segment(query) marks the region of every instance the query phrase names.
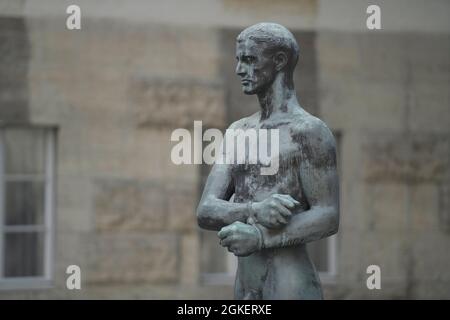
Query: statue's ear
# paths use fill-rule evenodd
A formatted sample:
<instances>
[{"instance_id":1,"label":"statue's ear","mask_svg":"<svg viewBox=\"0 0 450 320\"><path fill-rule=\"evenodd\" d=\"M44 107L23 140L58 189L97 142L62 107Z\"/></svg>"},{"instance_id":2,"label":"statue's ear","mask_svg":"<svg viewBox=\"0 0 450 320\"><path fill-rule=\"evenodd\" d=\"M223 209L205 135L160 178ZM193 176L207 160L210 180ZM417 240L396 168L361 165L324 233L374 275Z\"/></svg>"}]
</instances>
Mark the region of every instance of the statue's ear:
<instances>
[{"instance_id":1,"label":"statue's ear","mask_svg":"<svg viewBox=\"0 0 450 320\"><path fill-rule=\"evenodd\" d=\"M283 69L287 64L288 60L288 58L285 52L281 51L279 51L273 55L273 60L276 66L276 70L279 71Z\"/></svg>"}]
</instances>

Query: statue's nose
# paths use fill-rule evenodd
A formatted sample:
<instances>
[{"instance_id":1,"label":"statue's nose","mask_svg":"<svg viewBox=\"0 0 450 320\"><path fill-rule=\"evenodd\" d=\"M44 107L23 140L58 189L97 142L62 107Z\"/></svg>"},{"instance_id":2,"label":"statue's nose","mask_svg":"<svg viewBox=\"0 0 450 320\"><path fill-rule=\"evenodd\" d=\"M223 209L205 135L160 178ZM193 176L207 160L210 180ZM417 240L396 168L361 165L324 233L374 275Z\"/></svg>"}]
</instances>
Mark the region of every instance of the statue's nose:
<instances>
[{"instance_id":1,"label":"statue's nose","mask_svg":"<svg viewBox=\"0 0 450 320\"><path fill-rule=\"evenodd\" d=\"M237 75L242 76L246 73L245 72L243 68L241 63L239 62L238 61L236 68L235 72L236 72Z\"/></svg>"}]
</instances>

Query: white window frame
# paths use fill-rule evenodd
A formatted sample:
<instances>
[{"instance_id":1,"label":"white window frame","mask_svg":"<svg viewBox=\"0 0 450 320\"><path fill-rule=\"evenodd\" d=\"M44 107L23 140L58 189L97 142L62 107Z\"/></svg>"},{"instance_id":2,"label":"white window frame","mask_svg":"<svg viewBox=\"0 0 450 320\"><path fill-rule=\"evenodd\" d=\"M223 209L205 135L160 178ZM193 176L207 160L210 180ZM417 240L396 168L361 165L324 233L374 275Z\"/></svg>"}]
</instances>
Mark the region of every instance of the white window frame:
<instances>
[{"instance_id":1,"label":"white window frame","mask_svg":"<svg viewBox=\"0 0 450 320\"><path fill-rule=\"evenodd\" d=\"M13 126L2 126L0 129L0 290L23 289L36 289L49 288L53 287L54 260L55 216L55 161L56 129L45 127L45 172L40 177L36 175L12 174L5 174L4 169L4 131ZM44 272L43 276L29 277L4 277L3 266L4 268L4 235L8 230L23 231L44 231L44 255L43 259L44 267ZM39 179L45 179L44 212L44 225L18 226L4 226L5 208L5 182L8 181L38 180ZM21 126L19 127L31 130L40 127L30 126Z\"/></svg>"},{"instance_id":2,"label":"white window frame","mask_svg":"<svg viewBox=\"0 0 450 320\"><path fill-rule=\"evenodd\" d=\"M337 267L338 263L337 262L337 233L327 238L327 272L322 272L324 271L319 272L319 276L322 283L327 284L335 283L338 272Z\"/></svg>"}]
</instances>

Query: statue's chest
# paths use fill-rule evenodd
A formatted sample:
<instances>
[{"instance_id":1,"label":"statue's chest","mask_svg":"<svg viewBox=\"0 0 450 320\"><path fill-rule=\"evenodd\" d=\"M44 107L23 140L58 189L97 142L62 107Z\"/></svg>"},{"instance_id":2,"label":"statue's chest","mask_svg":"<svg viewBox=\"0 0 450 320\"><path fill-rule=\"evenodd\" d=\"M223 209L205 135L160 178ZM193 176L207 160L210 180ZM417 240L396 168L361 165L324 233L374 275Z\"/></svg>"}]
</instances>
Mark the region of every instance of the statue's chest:
<instances>
[{"instance_id":1,"label":"statue's chest","mask_svg":"<svg viewBox=\"0 0 450 320\"><path fill-rule=\"evenodd\" d=\"M279 168L286 170L298 166L300 159L300 150L297 142L293 140L288 130L283 129L277 130L258 130L252 135L245 132L234 137L233 143L225 146L226 161L232 168L232 172L236 175L264 176L271 175L277 175L279 172Z\"/></svg>"},{"instance_id":2,"label":"statue's chest","mask_svg":"<svg viewBox=\"0 0 450 320\"><path fill-rule=\"evenodd\" d=\"M287 130L279 130L277 139L270 140L268 148L258 146L256 160L248 153L240 159L245 159L244 163L237 163L231 164L233 181L235 185L236 197L236 202L244 202L248 199L252 199L256 201L263 199L274 193L299 195L301 192L301 184L299 172L301 157L297 142L293 141Z\"/></svg>"},{"instance_id":3,"label":"statue's chest","mask_svg":"<svg viewBox=\"0 0 450 320\"><path fill-rule=\"evenodd\" d=\"M262 192L265 190L271 194L274 190L282 191L280 190L289 190L298 189L300 185L299 176L300 161L299 153L295 148L285 145L280 148L277 156L270 156L270 161L267 165L267 162L254 164L251 163L237 164L232 165L232 175L237 191L241 191L244 193L254 194Z\"/></svg>"},{"instance_id":4,"label":"statue's chest","mask_svg":"<svg viewBox=\"0 0 450 320\"><path fill-rule=\"evenodd\" d=\"M256 201L260 201L275 193L282 194L290 194L297 199L301 199L301 185L298 161L296 157L281 158L281 162L276 165L272 164L273 174L261 175L261 169L264 168L267 170L269 167L263 167L259 165L234 165L232 171L232 176L236 195L235 202L244 202L249 199Z\"/></svg>"}]
</instances>

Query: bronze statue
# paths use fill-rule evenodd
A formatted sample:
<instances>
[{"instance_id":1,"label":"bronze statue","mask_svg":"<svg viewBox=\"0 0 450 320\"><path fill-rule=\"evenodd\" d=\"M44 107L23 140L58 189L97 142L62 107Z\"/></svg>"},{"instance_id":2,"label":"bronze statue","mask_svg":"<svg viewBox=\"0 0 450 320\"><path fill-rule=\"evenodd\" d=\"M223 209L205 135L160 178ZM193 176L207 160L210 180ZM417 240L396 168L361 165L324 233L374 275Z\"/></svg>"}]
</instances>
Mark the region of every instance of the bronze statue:
<instances>
[{"instance_id":1,"label":"bronze statue","mask_svg":"<svg viewBox=\"0 0 450 320\"><path fill-rule=\"evenodd\" d=\"M243 93L256 94L261 108L259 112L230 124L230 129L254 130L279 129L279 154L275 156L279 164L278 171L270 176L260 174L261 163L232 164L226 163L214 165L206 183L197 211L199 227L211 230L219 230L220 244L239 257L235 286L235 299L323 299L319 278L306 250L306 244L337 233L339 222L339 192L336 159L336 144L332 134L324 122L308 113L299 105L294 88L293 74L299 55L299 47L293 35L283 26L273 23L259 23L246 29L239 34L236 45L237 73L241 78ZM229 201L234 193L234 202Z\"/></svg>"}]
</instances>

